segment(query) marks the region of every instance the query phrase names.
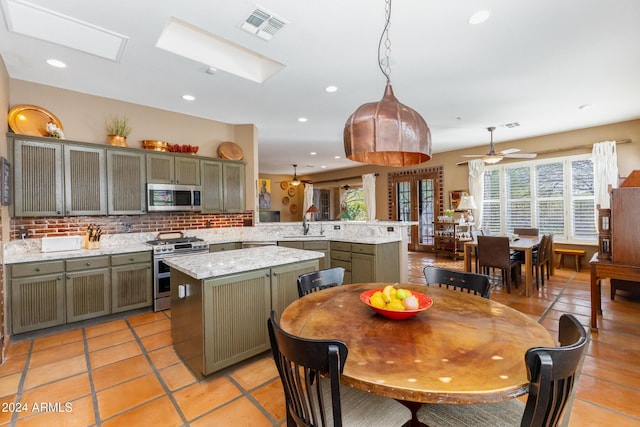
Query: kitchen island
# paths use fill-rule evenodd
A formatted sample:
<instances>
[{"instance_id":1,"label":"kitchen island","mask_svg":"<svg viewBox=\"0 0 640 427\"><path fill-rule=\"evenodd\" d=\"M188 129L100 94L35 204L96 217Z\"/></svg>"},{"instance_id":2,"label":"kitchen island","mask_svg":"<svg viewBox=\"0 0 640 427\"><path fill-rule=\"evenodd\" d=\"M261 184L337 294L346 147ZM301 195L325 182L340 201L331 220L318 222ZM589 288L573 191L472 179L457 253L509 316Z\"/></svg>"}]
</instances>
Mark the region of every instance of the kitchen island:
<instances>
[{"instance_id":1,"label":"kitchen island","mask_svg":"<svg viewBox=\"0 0 640 427\"><path fill-rule=\"evenodd\" d=\"M319 260L325 255L320 252L295 249L278 246L267 246L169 258L163 261L171 267L171 326L174 349L196 376L203 377L270 349L266 321L271 310L281 313L289 303L298 298L297 277L301 274L318 270Z\"/></svg>"}]
</instances>

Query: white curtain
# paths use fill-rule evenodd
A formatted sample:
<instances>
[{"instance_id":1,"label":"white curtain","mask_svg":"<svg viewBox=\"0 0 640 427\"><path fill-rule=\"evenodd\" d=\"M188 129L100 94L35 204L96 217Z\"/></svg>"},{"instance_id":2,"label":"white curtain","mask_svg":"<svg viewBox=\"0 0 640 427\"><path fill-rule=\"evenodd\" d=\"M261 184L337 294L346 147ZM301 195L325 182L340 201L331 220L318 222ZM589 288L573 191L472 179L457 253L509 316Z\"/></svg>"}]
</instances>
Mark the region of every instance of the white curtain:
<instances>
[{"instance_id":1,"label":"white curtain","mask_svg":"<svg viewBox=\"0 0 640 427\"><path fill-rule=\"evenodd\" d=\"M594 143L592 151L592 158L594 170L594 187L595 202L596 206L599 204L601 208L610 208L610 197L608 189L610 184L613 188L618 188L618 173L616 143L615 141L603 141L605 142ZM596 222L598 217L596 213Z\"/></svg>"},{"instance_id":2,"label":"white curtain","mask_svg":"<svg viewBox=\"0 0 640 427\"><path fill-rule=\"evenodd\" d=\"M468 161L469 175L469 191L471 196L473 197L477 207L473 213L476 230L480 230L482 225L483 201L484 174L485 168L483 160L479 159Z\"/></svg>"},{"instance_id":3,"label":"white curtain","mask_svg":"<svg viewBox=\"0 0 640 427\"><path fill-rule=\"evenodd\" d=\"M375 174L362 174L364 196L365 204L367 215L368 221L374 221L376 218L376 201L375 188L376 178Z\"/></svg>"},{"instance_id":4,"label":"white curtain","mask_svg":"<svg viewBox=\"0 0 640 427\"><path fill-rule=\"evenodd\" d=\"M307 215L306 213L309 208L313 203L313 184L308 183L304 183L304 190L303 209L302 211L303 217ZM309 218L306 219L309 220Z\"/></svg>"}]
</instances>

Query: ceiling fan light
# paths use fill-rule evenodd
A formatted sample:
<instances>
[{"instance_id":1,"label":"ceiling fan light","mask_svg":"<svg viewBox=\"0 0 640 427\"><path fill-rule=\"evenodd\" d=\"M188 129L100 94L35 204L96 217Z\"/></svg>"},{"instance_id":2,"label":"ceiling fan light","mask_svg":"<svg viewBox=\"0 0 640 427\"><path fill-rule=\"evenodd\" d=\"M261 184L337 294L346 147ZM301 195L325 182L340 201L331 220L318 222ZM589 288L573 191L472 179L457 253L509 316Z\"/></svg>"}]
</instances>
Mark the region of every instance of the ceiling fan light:
<instances>
[{"instance_id":1,"label":"ceiling fan light","mask_svg":"<svg viewBox=\"0 0 640 427\"><path fill-rule=\"evenodd\" d=\"M290 185L297 186L301 183L297 176L297 169L296 171L297 166L298 165L294 164L294 175Z\"/></svg>"},{"instance_id":2,"label":"ceiling fan light","mask_svg":"<svg viewBox=\"0 0 640 427\"><path fill-rule=\"evenodd\" d=\"M369 164L396 166L416 165L431 160L431 134L426 122L416 111L400 103L395 97L390 83L387 83L383 97L379 102L367 103L360 106L347 120L344 130L344 145L346 157L352 160Z\"/></svg>"},{"instance_id":3,"label":"ceiling fan light","mask_svg":"<svg viewBox=\"0 0 640 427\"><path fill-rule=\"evenodd\" d=\"M503 159L503 156L499 155L487 155L482 158L483 161L488 164L495 164L499 162Z\"/></svg>"}]
</instances>

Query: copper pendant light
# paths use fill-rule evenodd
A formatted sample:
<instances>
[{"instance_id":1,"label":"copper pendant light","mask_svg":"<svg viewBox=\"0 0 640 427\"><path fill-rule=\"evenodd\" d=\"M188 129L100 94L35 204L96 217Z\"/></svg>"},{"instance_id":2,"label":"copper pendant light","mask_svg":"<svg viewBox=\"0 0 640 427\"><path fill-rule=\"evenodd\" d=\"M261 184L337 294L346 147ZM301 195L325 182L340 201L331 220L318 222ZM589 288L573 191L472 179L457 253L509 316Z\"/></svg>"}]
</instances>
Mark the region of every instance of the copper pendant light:
<instances>
[{"instance_id":1,"label":"copper pendant light","mask_svg":"<svg viewBox=\"0 0 640 427\"><path fill-rule=\"evenodd\" d=\"M380 53L382 41L386 35L385 46L385 68L382 67L382 60L378 60L381 71L385 75L387 82L383 98L379 102L367 103L362 105L350 116L345 125L344 132L344 142L346 158L363 163L391 166L400 166L415 165L428 161L431 157L431 137L429 128L423 118L414 110L400 103L394 96L389 77L390 73L389 57L390 51L390 44L388 33L390 22L391 0L386 0L386 22L379 46Z\"/></svg>"}]
</instances>

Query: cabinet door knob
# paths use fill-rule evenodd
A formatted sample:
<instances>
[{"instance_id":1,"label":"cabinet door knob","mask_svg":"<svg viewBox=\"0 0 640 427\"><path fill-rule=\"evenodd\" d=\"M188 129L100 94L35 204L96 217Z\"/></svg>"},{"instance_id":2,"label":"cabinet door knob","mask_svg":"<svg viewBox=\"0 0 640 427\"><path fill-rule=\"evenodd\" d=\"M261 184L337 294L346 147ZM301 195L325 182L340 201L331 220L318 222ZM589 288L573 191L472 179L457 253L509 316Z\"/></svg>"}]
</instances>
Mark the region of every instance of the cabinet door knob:
<instances>
[{"instance_id":1,"label":"cabinet door knob","mask_svg":"<svg viewBox=\"0 0 640 427\"><path fill-rule=\"evenodd\" d=\"M266 274L266 277L270 277L270 273L268 271Z\"/></svg>"},{"instance_id":2,"label":"cabinet door knob","mask_svg":"<svg viewBox=\"0 0 640 427\"><path fill-rule=\"evenodd\" d=\"M86 262L85 266L86 265L87 266L91 266L91 262Z\"/></svg>"},{"instance_id":3,"label":"cabinet door knob","mask_svg":"<svg viewBox=\"0 0 640 427\"><path fill-rule=\"evenodd\" d=\"M39 267L36 267L35 270L36 272L40 272L41 271Z\"/></svg>"}]
</instances>

